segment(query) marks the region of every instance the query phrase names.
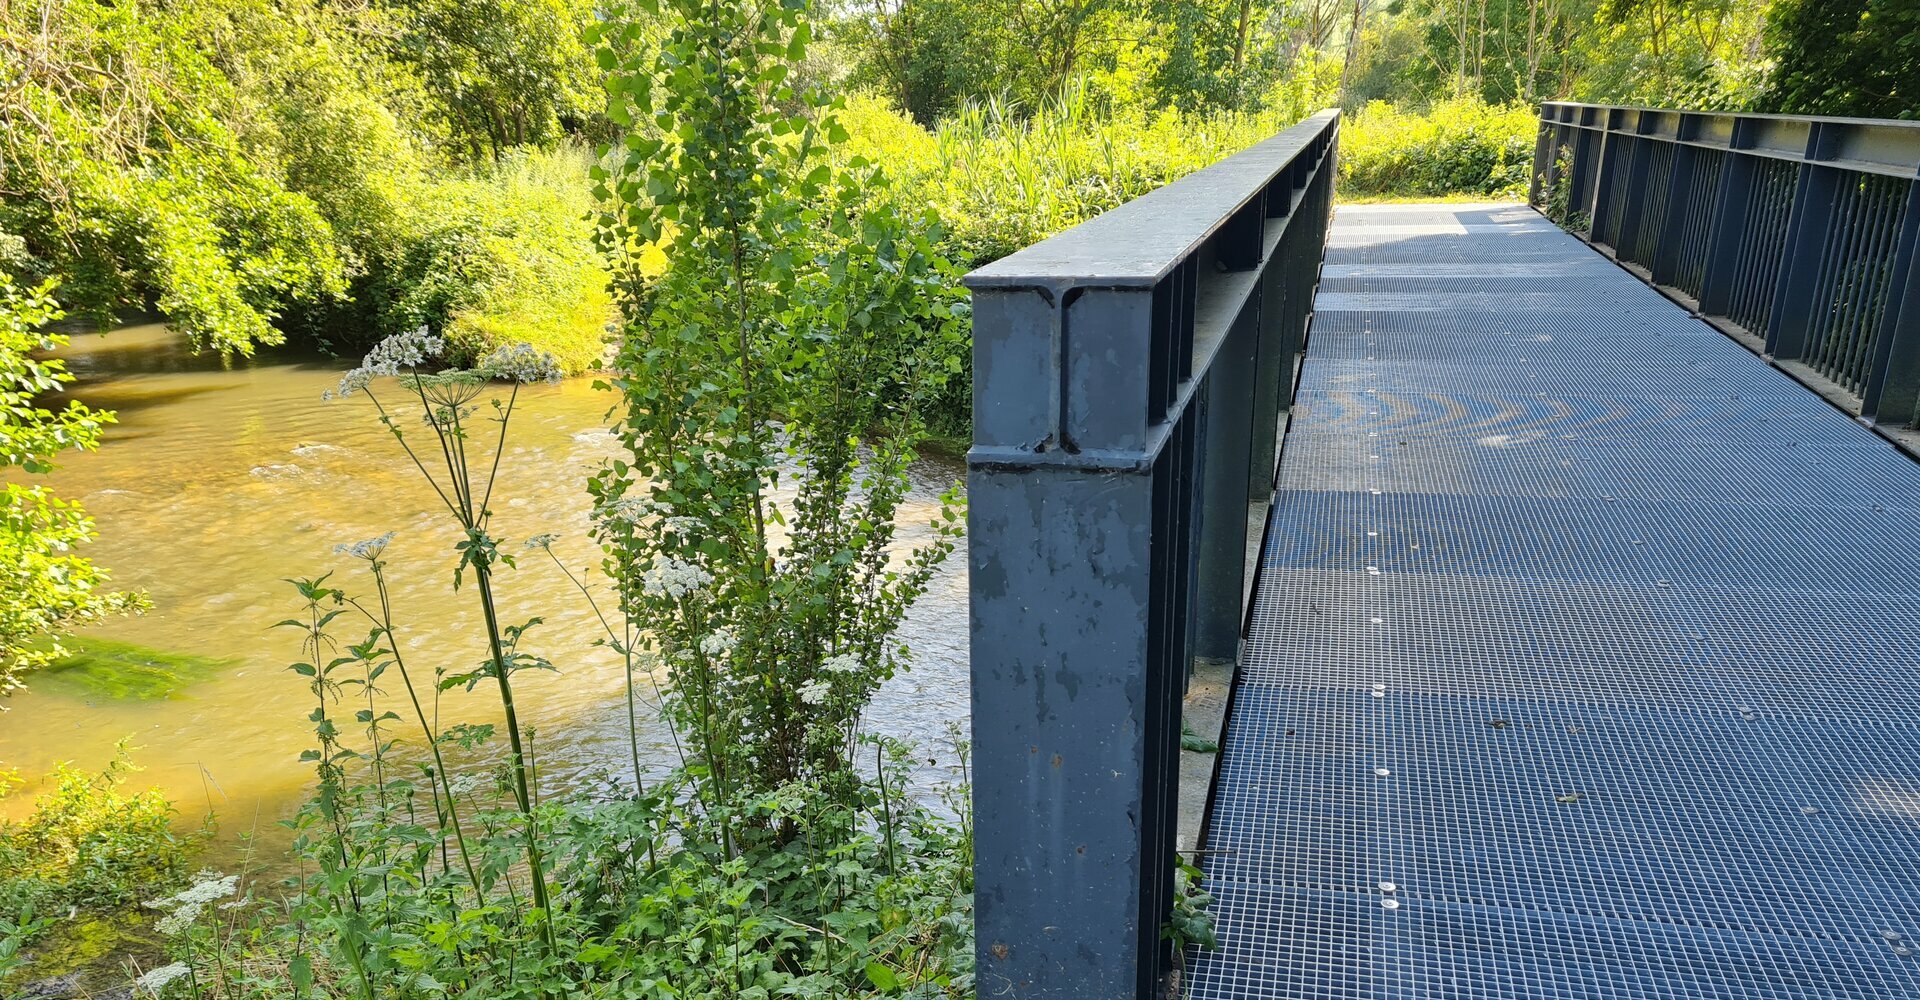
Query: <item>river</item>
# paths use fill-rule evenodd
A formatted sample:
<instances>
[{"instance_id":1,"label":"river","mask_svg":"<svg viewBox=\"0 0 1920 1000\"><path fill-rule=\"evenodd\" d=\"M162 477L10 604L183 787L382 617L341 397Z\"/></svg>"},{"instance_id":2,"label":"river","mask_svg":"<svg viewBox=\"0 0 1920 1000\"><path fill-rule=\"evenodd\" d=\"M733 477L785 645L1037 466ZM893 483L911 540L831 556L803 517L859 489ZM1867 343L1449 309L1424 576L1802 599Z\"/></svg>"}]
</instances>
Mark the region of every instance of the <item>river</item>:
<instances>
[{"instance_id":1,"label":"river","mask_svg":"<svg viewBox=\"0 0 1920 1000\"><path fill-rule=\"evenodd\" d=\"M144 772L135 780L164 789L188 818L213 809L223 842L291 815L313 774L297 757L311 742L310 693L286 664L300 656L298 633L270 626L298 611L302 602L285 578L335 573L328 583L361 593L372 590L362 562L334 553L334 545L397 531L388 551L402 643L411 666L466 670L486 656L473 592L450 589L457 531L430 489L361 397L322 402L349 363L284 349L226 367L159 325L136 325L101 334L77 334L60 354L78 377L71 396L119 414L97 454L68 454L62 468L38 480L88 508L101 536L85 553L112 572L115 586L147 591L153 611L109 623L87 634L219 662L198 679L156 699L113 699L50 680L13 696L0 714L0 764L39 779L59 760L97 769L128 739ZM599 771L630 771L623 670L612 653L593 644L601 628L577 590L552 563L529 552L498 583L505 621L544 617L526 644L557 664L559 673L522 673L516 681L522 717L536 728L535 748L548 792L590 783ZM494 533L513 541L549 531L560 536L553 549L577 571L597 565L600 553L588 537L587 476L619 447L605 427L616 396L581 378L522 389L496 491ZM951 557L902 630L917 663L877 695L868 728L919 740L942 772L954 754L945 746L949 722L967 720L965 555ZM914 468L915 487L901 514L903 543L925 537L941 491L963 473L954 459L927 458ZM443 695L442 721L492 721L495 702L486 687ZM674 761L668 733L643 706L641 728L647 765L664 769ZM388 676L389 697L400 711L398 678ZM30 794L0 802L17 815Z\"/></svg>"}]
</instances>

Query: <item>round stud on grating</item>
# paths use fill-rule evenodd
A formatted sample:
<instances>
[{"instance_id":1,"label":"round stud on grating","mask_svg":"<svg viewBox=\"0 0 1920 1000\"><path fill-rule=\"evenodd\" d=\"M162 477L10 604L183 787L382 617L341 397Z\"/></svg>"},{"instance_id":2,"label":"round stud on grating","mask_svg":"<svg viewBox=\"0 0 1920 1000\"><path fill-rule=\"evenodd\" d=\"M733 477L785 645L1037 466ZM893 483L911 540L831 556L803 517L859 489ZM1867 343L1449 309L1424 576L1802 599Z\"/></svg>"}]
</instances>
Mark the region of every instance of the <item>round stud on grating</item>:
<instances>
[{"instance_id":1,"label":"round stud on grating","mask_svg":"<svg viewBox=\"0 0 1920 1000\"><path fill-rule=\"evenodd\" d=\"M1802 806L1800 810L1803 814L1810 815L1814 815L1820 813L1821 811L1817 806Z\"/></svg>"},{"instance_id":2,"label":"round stud on grating","mask_svg":"<svg viewBox=\"0 0 1920 1000\"><path fill-rule=\"evenodd\" d=\"M1370 619L1372 624L1384 624L1384 619L1380 617L1374 617Z\"/></svg>"},{"instance_id":3,"label":"round stud on grating","mask_svg":"<svg viewBox=\"0 0 1920 1000\"><path fill-rule=\"evenodd\" d=\"M1368 531L1367 533L1368 537L1377 537L1379 533L1376 531Z\"/></svg>"},{"instance_id":4,"label":"round stud on grating","mask_svg":"<svg viewBox=\"0 0 1920 1000\"><path fill-rule=\"evenodd\" d=\"M1884 939L1890 942L1899 942L1904 940L1904 935L1900 932L1891 929L1882 931L1880 936Z\"/></svg>"},{"instance_id":5,"label":"round stud on grating","mask_svg":"<svg viewBox=\"0 0 1920 1000\"><path fill-rule=\"evenodd\" d=\"M1390 910L1397 910L1401 905L1397 899L1387 898L1382 900L1381 906L1385 909Z\"/></svg>"},{"instance_id":6,"label":"round stud on grating","mask_svg":"<svg viewBox=\"0 0 1920 1000\"><path fill-rule=\"evenodd\" d=\"M1390 894L1396 892L1398 888L1396 884L1390 881L1383 881L1378 883L1379 889L1384 893Z\"/></svg>"},{"instance_id":7,"label":"round stud on grating","mask_svg":"<svg viewBox=\"0 0 1920 1000\"><path fill-rule=\"evenodd\" d=\"M1379 777L1386 777L1391 775L1391 770L1387 768L1381 767L1374 769L1374 774Z\"/></svg>"},{"instance_id":8,"label":"round stud on grating","mask_svg":"<svg viewBox=\"0 0 1920 1000\"><path fill-rule=\"evenodd\" d=\"M1369 490L1370 494L1378 496L1382 494L1382 491L1376 488Z\"/></svg>"},{"instance_id":9,"label":"round stud on grating","mask_svg":"<svg viewBox=\"0 0 1920 1000\"><path fill-rule=\"evenodd\" d=\"M1656 586L1659 588L1666 589L1671 587L1671 582L1665 579L1656 580Z\"/></svg>"}]
</instances>

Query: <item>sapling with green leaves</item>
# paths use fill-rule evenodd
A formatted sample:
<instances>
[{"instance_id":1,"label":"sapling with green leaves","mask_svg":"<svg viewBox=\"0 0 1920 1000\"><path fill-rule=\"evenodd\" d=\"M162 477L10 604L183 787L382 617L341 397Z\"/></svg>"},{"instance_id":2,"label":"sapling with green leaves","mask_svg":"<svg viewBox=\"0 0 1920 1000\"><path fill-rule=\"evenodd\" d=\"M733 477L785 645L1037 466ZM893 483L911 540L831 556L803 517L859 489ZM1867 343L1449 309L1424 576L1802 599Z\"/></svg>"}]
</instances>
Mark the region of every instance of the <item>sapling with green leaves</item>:
<instances>
[{"instance_id":1,"label":"sapling with green leaves","mask_svg":"<svg viewBox=\"0 0 1920 1000\"><path fill-rule=\"evenodd\" d=\"M908 662L894 632L960 534L958 490L946 494L927 542L904 546L895 535L925 403L945 387L951 345L965 334L952 266L936 253L937 224L923 208L907 208L872 164L829 154L846 137L829 100L794 83L811 36L803 5L665 0L644 4L658 45L635 46L643 28L615 23L596 28L602 64L611 68L609 114L633 130L597 175L610 208L601 221L602 243L613 255L644 244L664 251L665 272L624 297L625 329L612 384L625 398L618 429L627 452L595 477L596 531L625 612L667 672L666 711L684 741L700 804L717 822L727 853L738 853L742 825L794 837L797 825L738 807L798 782L822 785L850 805L858 793L856 756L865 708L879 686Z\"/></svg>"}]
</instances>

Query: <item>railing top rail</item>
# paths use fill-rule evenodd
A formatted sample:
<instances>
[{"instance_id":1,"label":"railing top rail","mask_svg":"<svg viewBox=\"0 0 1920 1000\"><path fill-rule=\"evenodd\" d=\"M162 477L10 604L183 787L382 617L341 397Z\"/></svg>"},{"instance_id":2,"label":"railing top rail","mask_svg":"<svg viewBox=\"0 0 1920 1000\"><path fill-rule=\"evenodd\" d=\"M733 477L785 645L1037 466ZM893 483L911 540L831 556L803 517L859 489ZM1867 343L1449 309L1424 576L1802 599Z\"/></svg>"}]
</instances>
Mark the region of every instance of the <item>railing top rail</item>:
<instances>
[{"instance_id":1,"label":"railing top rail","mask_svg":"<svg viewBox=\"0 0 1920 1000\"><path fill-rule=\"evenodd\" d=\"M1910 120L1865 118L1841 116L1821 116L1766 113L1631 105L1602 104L1587 102L1554 100L1540 102L1540 107L1592 108L1590 109L1715 116L1776 121L1881 126L1920 131L1920 121Z\"/></svg>"},{"instance_id":2,"label":"railing top rail","mask_svg":"<svg viewBox=\"0 0 1920 1000\"><path fill-rule=\"evenodd\" d=\"M963 282L971 288L1149 287L1162 279L1266 187L1276 174L1325 133L1337 126L1339 109L1327 109L1272 137L1203 170L1196 171L1060 234L987 265L967 275Z\"/></svg>"}]
</instances>

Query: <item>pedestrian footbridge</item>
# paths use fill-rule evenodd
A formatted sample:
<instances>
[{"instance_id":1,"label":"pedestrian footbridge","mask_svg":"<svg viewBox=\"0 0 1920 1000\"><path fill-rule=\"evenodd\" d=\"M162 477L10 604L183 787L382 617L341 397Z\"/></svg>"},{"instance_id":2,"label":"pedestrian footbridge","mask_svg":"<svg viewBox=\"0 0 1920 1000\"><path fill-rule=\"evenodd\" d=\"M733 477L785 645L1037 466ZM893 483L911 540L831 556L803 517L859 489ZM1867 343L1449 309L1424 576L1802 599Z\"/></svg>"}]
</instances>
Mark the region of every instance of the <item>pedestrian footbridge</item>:
<instances>
[{"instance_id":1,"label":"pedestrian footbridge","mask_svg":"<svg viewBox=\"0 0 1920 1000\"><path fill-rule=\"evenodd\" d=\"M986 997L1423 998L1920 998L1920 466L1908 451L1920 378L1920 271L1915 262L1920 129L1901 124L1545 106L1534 204L1331 205L1339 119L1325 113L1239 156L976 273L976 441L970 459L979 994ZM1212 783L1180 782L1183 705L1195 664L1230 672L1231 695ZM1203 870L1220 947L1177 952L1166 936L1178 850ZM1198 843L1178 837L1181 797L1207 803Z\"/></svg>"}]
</instances>

